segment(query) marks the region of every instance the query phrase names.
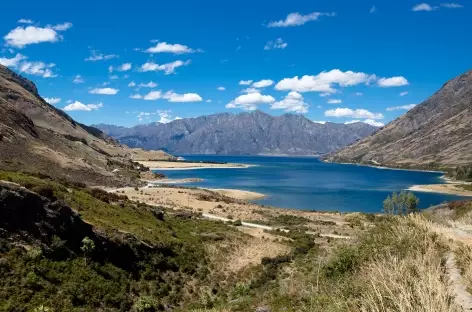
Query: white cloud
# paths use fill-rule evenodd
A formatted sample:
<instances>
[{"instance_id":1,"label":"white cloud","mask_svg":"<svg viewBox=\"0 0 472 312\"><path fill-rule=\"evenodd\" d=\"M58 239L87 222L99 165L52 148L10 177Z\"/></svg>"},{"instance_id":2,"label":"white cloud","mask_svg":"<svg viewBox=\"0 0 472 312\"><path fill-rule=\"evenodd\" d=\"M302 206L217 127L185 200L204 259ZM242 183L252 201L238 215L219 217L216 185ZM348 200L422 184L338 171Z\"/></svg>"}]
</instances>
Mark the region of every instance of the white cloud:
<instances>
[{"instance_id":1,"label":"white cloud","mask_svg":"<svg viewBox=\"0 0 472 312\"><path fill-rule=\"evenodd\" d=\"M134 94L129 97L132 99L143 99L143 96L139 94Z\"/></svg>"},{"instance_id":2,"label":"white cloud","mask_svg":"<svg viewBox=\"0 0 472 312\"><path fill-rule=\"evenodd\" d=\"M217 86L217 90L221 91L225 91L227 89L225 87L219 86L218 88Z\"/></svg>"},{"instance_id":3,"label":"white cloud","mask_svg":"<svg viewBox=\"0 0 472 312\"><path fill-rule=\"evenodd\" d=\"M338 104L342 103L342 100L338 99L330 99L326 102L329 104Z\"/></svg>"},{"instance_id":4,"label":"white cloud","mask_svg":"<svg viewBox=\"0 0 472 312\"><path fill-rule=\"evenodd\" d=\"M195 93L192 93L178 94L171 91L167 91L162 97L170 102L199 102L203 100L201 96Z\"/></svg>"},{"instance_id":5,"label":"white cloud","mask_svg":"<svg viewBox=\"0 0 472 312\"><path fill-rule=\"evenodd\" d=\"M132 63L124 63L118 67L109 66L108 70L109 70L110 73L114 71L113 70L124 72L125 71L129 71L132 67Z\"/></svg>"},{"instance_id":6,"label":"white cloud","mask_svg":"<svg viewBox=\"0 0 472 312\"><path fill-rule=\"evenodd\" d=\"M154 88L158 85L152 81L150 81L150 82L146 84L142 83L139 84L138 87L150 88ZM129 84L128 86L130 86Z\"/></svg>"},{"instance_id":7,"label":"white cloud","mask_svg":"<svg viewBox=\"0 0 472 312\"><path fill-rule=\"evenodd\" d=\"M111 80L115 80L119 79L118 75L112 75L109 77Z\"/></svg>"},{"instance_id":8,"label":"white cloud","mask_svg":"<svg viewBox=\"0 0 472 312\"><path fill-rule=\"evenodd\" d=\"M17 21L18 23L29 24L33 24L34 22L33 20L29 19L21 19Z\"/></svg>"},{"instance_id":9,"label":"white cloud","mask_svg":"<svg viewBox=\"0 0 472 312\"><path fill-rule=\"evenodd\" d=\"M381 87L396 87L408 85L409 83L406 78L405 78L401 76L396 76L398 77L384 78L380 78L377 82L377 84Z\"/></svg>"},{"instance_id":10,"label":"white cloud","mask_svg":"<svg viewBox=\"0 0 472 312\"><path fill-rule=\"evenodd\" d=\"M326 121L319 121L313 120L314 123L322 124L326 124Z\"/></svg>"},{"instance_id":11,"label":"white cloud","mask_svg":"<svg viewBox=\"0 0 472 312\"><path fill-rule=\"evenodd\" d=\"M249 85L254 81L252 80L241 80L239 83L239 85Z\"/></svg>"},{"instance_id":12,"label":"white cloud","mask_svg":"<svg viewBox=\"0 0 472 312\"><path fill-rule=\"evenodd\" d=\"M111 88L96 88L91 90L88 92L92 94L111 95L116 95L119 91L119 89Z\"/></svg>"},{"instance_id":13,"label":"white cloud","mask_svg":"<svg viewBox=\"0 0 472 312\"><path fill-rule=\"evenodd\" d=\"M165 42L158 42L156 46L146 49L145 52L150 53L167 53L180 54L191 53L200 52L199 48L196 50L192 49L185 45L179 44L169 44Z\"/></svg>"},{"instance_id":14,"label":"white cloud","mask_svg":"<svg viewBox=\"0 0 472 312\"><path fill-rule=\"evenodd\" d=\"M363 96L363 93L359 92L355 93L356 96Z\"/></svg>"},{"instance_id":15,"label":"white cloud","mask_svg":"<svg viewBox=\"0 0 472 312\"><path fill-rule=\"evenodd\" d=\"M244 110L256 110L258 104L269 104L275 102L275 100L272 96L268 95L263 95L259 93L250 93L248 94L240 95L232 101L225 105L226 108L240 108Z\"/></svg>"},{"instance_id":16,"label":"white cloud","mask_svg":"<svg viewBox=\"0 0 472 312\"><path fill-rule=\"evenodd\" d=\"M409 110L415 107L417 105L415 104L407 104L409 105L405 105L399 106L389 107L386 109L387 111L404 110Z\"/></svg>"},{"instance_id":17,"label":"white cloud","mask_svg":"<svg viewBox=\"0 0 472 312\"><path fill-rule=\"evenodd\" d=\"M48 78L57 77L57 74L54 74L51 69L56 65L52 63L46 64L42 62L23 62L19 64L18 68L20 72L32 75L40 76L44 78Z\"/></svg>"},{"instance_id":18,"label":"white cloud","mask_svg":"<svg viewBox=\"0 0 472 312\"><path fill-rule=\"evenodd\" d=\"M211 103L213 101L211 99L207 99L205 102L207 103Z\"/></svg>"},{"instance_id":19,"label":"white cloud","mask_svg":"<svg viewBox=\"0 0 472 312\"><path fill-rule=\"evenodd\" d=\"M162 92L160 91L151 91L143 97L141 97L145 100L156 100L162 98Z\"/></svg>"},{"instance_id":20,"label":"white cloud","mask_svg":"<svg viewBox=\"0 0 472 312\"><path fill-rule=\"evenodd\" d=\"M84 83L84 79L83 78L81 75L76 75L73 80L73 83L77 84Z\"/></svg>"},{"instance_id":21,"label":"white cloud","mask_svg":"<svg viewBox=\"0 0 472 312\"><path fill-rule=\"evenodd\" d=\"M248 88L241 90L241 93L259 93L260 91L259 89L250 87L251 88Z\"/></svg>"},{"instance_id":22,"label":"white cloud","mask_svg":"<svg viewBox=\"0 0 472 312\"><path fill-rule=\"evenodd\" d=\"M331 95L331 93L327 92L323 92L325 93L320 93L319 96L322 97L326 97Z\"/></svg>"},{"instance_id":23,"label":"white cloud","mask_svg":"<svg viewBox=\"0 0 472 312\"><path fill-rule=\"evenodd\" d=\"M18 53L15 57L11 58L0 58L0 64L7 67L17 68L20 62L21 61L27 58L23 55Z\"/></svg>"},{"instance_id":24,"label":"white cloud","mask_svg":"<svg viewBox=\"0 0 472 312\"><path fill-rule=\"evenodd\" d=\"M273 81L269 79L264 79L257 82L254 82L252 85L252 87L257 88L262 88L270 86L274 84L274 81Z\"/></svg>"},{"instance_id":25,"label":"white cloud","mask_svg":"<svg viewBox=\"0 0 472 312\"><path fill-rule=\"evenodd\" d=\"M408 91L404 91L406 92L402 92L401 91L400 96L406 96L408 93Z\"/></svg>"},{"instance_id":26,"label":"white cloud","mask_svg":"<svg viewBox=\"0 0 472 312\"><path fill-rule=\"evenodd\" d=\"M358 120L356 120L346 121L345 124L349 124L361 122L368 124L375 127L383 127L384 125L384 123L377 121L376 121L372 119L365 119L364 121Z\"/></svg>"},{"instance_id":27,"label":"white cloud","mask_svg":"<svg viewBox=\"0 0 472 312\"><path fill-rule=\"evenodd\" d=\"M102 103L94 104L84 104L78 101L76 101L73 103L68 105L63 108L64 111L88 111L97 110L102 107L103 107L103 104Z\"/></svg>"},{"instance_id":28,"label":"white cloud","mask_svg":"<svg viewBox=\"0 0 472 312\"><path fill-rule=\"evenodd\" d=\"M157 114L160 118L158 122L161 123L168 123L176 120L183 119L180 117L172 117L171 112L171 110L160 110L156 112L158 113Z\"/></svg>"},{"instance_id":29,"label":"white cloud","mask_svg":"<svg viewBox=\"0 0 472 312\"><path fill-rule=\"evenodd\" d=\"M373 120L374 119L365 119L363 122L372 126L377 127L383 127L385 124L381 122Z\"/></svg>"},{"instance_id":30,"label":"white cloud","mask_svg":"<svg viewBox=\"0 0 472 312\"><path fill-rule=\"evenodd\" d=\"M309 105L308 104L304 102L304 98L303 97L300 93L292 91L293 92L289 92L287 96L281 101L276 102L272 104L271 105L271 109L282 109L286 112L305 113L307 113Z\"/></svg>"},{"instance_id":31,"label":"white cloud","mask_svg":"<svg viewBox=\"0 0 472 312\"><path fill-rule=\"evenodd\" d=\"M437 9L437 7L433 7L427 3L420 3L422 4L415 5L412 9L412 11L416 11L414 12L421 11L432 11Z\"/></svg>"},{"instance_id":32,"label":"white cloud","mask_svg":"<svg viewBox=\"0 0 472 312\"><path fill-rule=\"evenodd\" d=\"M374 6L372 6L369 11L372 15L373 14L376 12L377 12L377 8Z\"/></svg>"},{"instance_id":33,"label":"white cloud","mask_svg":"<svg viewBox=\"0 0 472 312\"><path fill-rule=\"evenodd\" d=\"M304 24L308 22L317 20L322 16L335 16L335 13L327 13L315 12L305 15L301 15L300 13L296 12L297 13L292 13L288 14L286 18L284 20L274 21L270 22L267 26L268 27L282 27L299 26Z\"/></svg>"},{"instance_id":34,"label":"white cloud","mask_svg":"<svg viewBox=\"0 0 472 312\"><path fill-rule=\"evenodd\" d=\"M365 73L349 71L343 72L338 69L334 69L328 72L324 71L315 76L304 75L304 76L300 78L296 76L292 78L285 78L278 82L275 87L276 90L288 90L300 92L312 92L335 93L334 85L336 84L342 87L354 86L362 83L369 84L371 81L376 79L375 75L369 75Z\"/></svg>"},{"instance_id":35,"label":"white cloud","mask_svg":"<svg viewBox=\"0 0 472 312\"><path fill-rule=\"evenodd\" d=\"M128 85L128 87L135 87L136 85L137 84L133 81L131 81Z\"/></svg>"},{"instance_id":36,"label":"white cloud","mask_svg":"<svg viewBox=\"0 0 472 312\"><path fill-rule=\"evenodd\" d=\"M60 25L43 27L29 26L23 27L21 26L17 27L9 32L4 38L6 45L21 48L31 44L36 44L46 42L56 42L62 40L62 36L56 31L62 31L66 30L73 25L69 23L65 23ZM22 21L30 21L28 20L19 20ZM64 26L67 25L68 27Z\"/></svg>"},{"instance_id":37,"label":"white cloud","mask_svg":"<svg viewBox=\"0 0 472 312\"><path fill-rule=\"evenodd\" d=\"M64 22L66 23L58 24L50 27L53 29L57 31L63 31L67 30L73 26L73 24L69 22Z\"/></svg>"},{"instance_id":38,"label":"white cloud","mask_svg":"<svg viewBox=\"0 0 472 312\"><path fill-rule=\"evenodd\" d=\"M53 73L52 68L56 65L52 63L47 64L43 62L35 61L26 61L27 57L18 53L12 58L0 58L0 63L1 65L16 69L22 73L33 75L40 76L44 78L48 78L57 77L57 74Z\"/></svg>"},{"instance_id":39,"label":"white cloud","mask_svg":"<svg viewBox=\"0 0 472 312\"><path fill-rule=\"evenodd\" d=\"M282 38L278 38L274 41L268 41L264 47L264 50L277 49L284 49L289 45L285 42L284 42Z\"/></svg>"},{"instance_id":40,"label":"white cloud","mask_svg":"<svg viewBox=\"0 0 472 312\"><path fill-rule=\"evenodd\" d=\"M379 113L373 113L365 109L359 109L353 110L349 108L337 108L333 110L329 110L325 111L325 116L330 117L358 118L375 119L382 119L384 118L383 114Z\"/></svg>"},{"instance_id":41,"label":"white cloud","mask_svg":"<svg viewBox=\"0 0 472 312\"><path fill-rule=\"evenodd\" d=\"M463 8L464 6L460 4L454 3L441 3L442 8L443 7L452 9Z\"/></svg>"},{"instance_id":42,"label":"white cloud","mask_svg":"<svg viewBox=\"0 0 472 312\"><path fill-rule=\"evenodd\" d=\"M60 102L62 100L59 98L54 97L50 98L46 97L43 99L48 103L52 105L54 105Z\"/></svg>"},{"instance_id":43,"label":"white cloud","mask_svg":"<svg viewBox=\"0 0 472 312\"><path fill-rule=\"evenodd\" d=\"M142 65L140 69L140 71L144 72L153 71L163 71L166 75L175 73L175 69L182 66L186 66L190 64L190 60L184 61L186 62L179 60L176 61L160 65L152 62L148 62Z\"/></svg>"},{"instance_id":44,"label":"white cloud","mask_svg":"<svg viewBox=\"0 0 472 312\"><path fill-rule=\"evenodd\" d=\"M119 58L119 56L115 54L111 54L105 55L99 51L95 50L91 50L91 54L87 59L86 57L85 61L97 61L114 59L115 58Z\"/></svg>"}]
</instances>

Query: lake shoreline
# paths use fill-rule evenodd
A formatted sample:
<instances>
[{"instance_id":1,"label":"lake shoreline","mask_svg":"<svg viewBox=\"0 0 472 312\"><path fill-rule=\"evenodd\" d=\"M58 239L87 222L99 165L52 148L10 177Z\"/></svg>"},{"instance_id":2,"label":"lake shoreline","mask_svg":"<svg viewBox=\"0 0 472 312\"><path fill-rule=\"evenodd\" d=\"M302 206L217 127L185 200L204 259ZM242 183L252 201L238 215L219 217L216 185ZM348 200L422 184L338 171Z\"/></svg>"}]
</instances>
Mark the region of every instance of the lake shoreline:
<instances>
[{"instance_id":1,"label":"lake shoreline","mask_svg":"<svg viewBox=\"0 0 472 312\"><path fill-rule=\"evenodd\" d=\"M459 184L451 183L447 183L445 184L441 184L419 185L414 185L406 189L410 191L420 192L424 192L444 194L461 196L472 197L472 191L465 190L458 187L456 186Z\"/></svg>"},{"instance_id":2,"label":"lake shoreline","mask_svg":"<svg viewBox=\"0 0 472 312\"><path fill-rule=\"evenodd\" d=\"M199 162L188 162L166 161L136 161L140 164L144 166L149 168L149 170L154 171L177 170L185 170L208 169L242 169L252 167L256 165L243 164L233 163L221 163Z\"/></svg>"}]
</instances>

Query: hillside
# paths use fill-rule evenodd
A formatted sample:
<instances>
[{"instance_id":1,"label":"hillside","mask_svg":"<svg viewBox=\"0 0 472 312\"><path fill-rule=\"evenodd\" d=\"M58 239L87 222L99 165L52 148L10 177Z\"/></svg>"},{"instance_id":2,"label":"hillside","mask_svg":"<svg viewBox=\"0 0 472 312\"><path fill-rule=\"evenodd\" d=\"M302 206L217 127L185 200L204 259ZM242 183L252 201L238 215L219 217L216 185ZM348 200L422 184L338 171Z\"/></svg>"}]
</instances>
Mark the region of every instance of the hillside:
<instances>
[{"instance_id":1,"label":"hillside","mask_svg":"<svg viewBox=\"0 0 472 312\"><path fill-rule=\"evenodd\" d=\"M57 178L59 177L91 184L107 185L126 184L140 174L130 157L147 159L151 158L168 157L165 153L159 152L151 157L143 156L144 151L134 150L122 145L96 128L85 126L75 121L64 112L46 103L39 95L36 86L30 81L18 75L0 64L0 169L18 170L43 173Z\"/></svg>"},{"instance_id":2,"label":"hillside","mask_svg":"<svg viewBox=\"0 0 472 312\"><path fill-rule=\"evenodd\" d=\"M249 113L232 114L224 113L177 120L166 124L154 123L127 128L101 124L94 126L123 143L131 147L141 147L147 149L162 149L171 153L182 154L230 154L234 155L249 154L272 154L303 155L324 154L334 151L369 135L378 128L363 123L343 124L330 123L322 124L316 123L300 115L287 114L277 117L272 116L260 111Z\"/></svg>"},{"instance_id":3,"label":"hillside","mask_svg":"<svg viewBox=\"0 0 472 312\"><path fill-rule=\"evenodd\" d=\"M371 136L366 138L327 157L328 161L383 164L381 165L406 167L413 166L441 166L452 167L458 165L472 164L472 71L469 71L449 81L431 97Z\"/></svg>"}]
</instances>

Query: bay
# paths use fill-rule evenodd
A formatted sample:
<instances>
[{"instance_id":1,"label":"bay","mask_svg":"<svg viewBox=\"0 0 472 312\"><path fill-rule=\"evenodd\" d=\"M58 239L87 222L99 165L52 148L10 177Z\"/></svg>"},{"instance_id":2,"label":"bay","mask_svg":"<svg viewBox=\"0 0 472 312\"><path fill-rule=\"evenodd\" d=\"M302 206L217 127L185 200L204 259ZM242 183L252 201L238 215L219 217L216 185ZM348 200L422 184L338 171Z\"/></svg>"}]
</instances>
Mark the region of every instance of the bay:
<instances>
[{"instance_id":1,"label":"bay","mask_svg":"<svg viewBox=\"0 0 472 312\"><path fill-rule=\"evenodd\" d=\"M253 201L261 204L278 207L305 210L373 213L382 211L382 202L389 194L403 190L413 185L422 184L434 184L445 183L442 179L443 173L387 169L347 164L324 163L315 157L230 156L208 155L182 155L186 160L237 163L256 165L248 168L181 170L162 171L169 179L200 178L204 181L183 185L207 188L223 188L247 190L262 193L266 195L264 199ZM463 199L458 196L434 193L416 192L416 196L420 197L420 207L425 208L447 201Z\"/></svg>"}]
</instances>

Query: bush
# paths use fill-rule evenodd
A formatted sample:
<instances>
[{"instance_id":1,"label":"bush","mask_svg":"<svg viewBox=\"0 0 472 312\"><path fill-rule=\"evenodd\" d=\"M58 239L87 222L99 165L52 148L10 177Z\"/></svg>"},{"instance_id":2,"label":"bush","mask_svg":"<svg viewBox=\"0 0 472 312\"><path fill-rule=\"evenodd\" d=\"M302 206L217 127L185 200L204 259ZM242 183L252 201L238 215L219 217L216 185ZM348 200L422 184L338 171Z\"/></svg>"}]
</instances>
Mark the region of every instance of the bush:
<instances>
[{"instance_id":1,"label":"bush","mask_svg":"<svg viewBox=\"0 0 472 312\"><path fill-rule=\"evenodd\" d=\"M56 200L57 199L54 195L54 191L53 188L47 185L41 185L37 186L33 186L31 190L41 196L48 198L52 200Z\"/></svg>"}]
</instances>

